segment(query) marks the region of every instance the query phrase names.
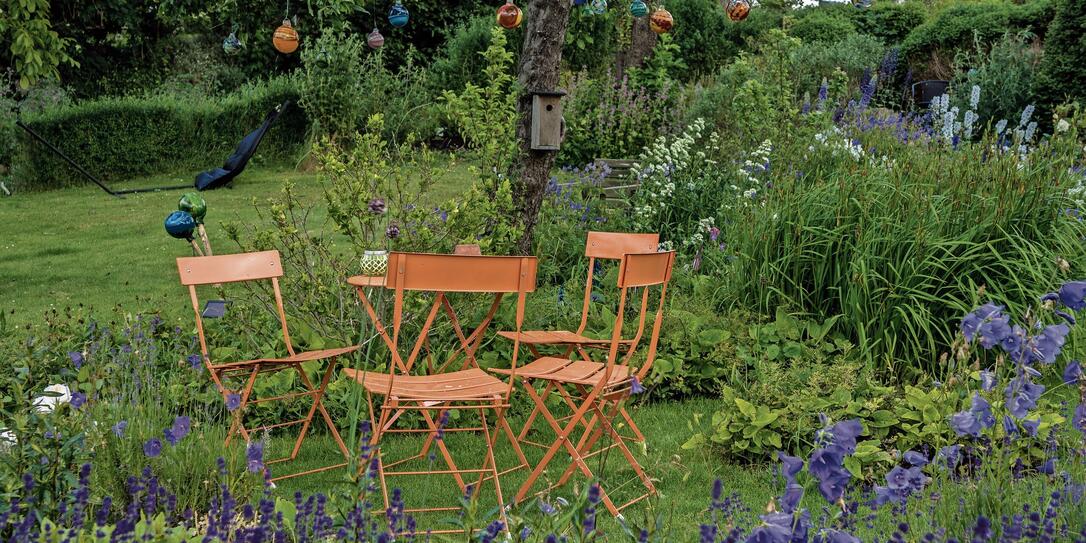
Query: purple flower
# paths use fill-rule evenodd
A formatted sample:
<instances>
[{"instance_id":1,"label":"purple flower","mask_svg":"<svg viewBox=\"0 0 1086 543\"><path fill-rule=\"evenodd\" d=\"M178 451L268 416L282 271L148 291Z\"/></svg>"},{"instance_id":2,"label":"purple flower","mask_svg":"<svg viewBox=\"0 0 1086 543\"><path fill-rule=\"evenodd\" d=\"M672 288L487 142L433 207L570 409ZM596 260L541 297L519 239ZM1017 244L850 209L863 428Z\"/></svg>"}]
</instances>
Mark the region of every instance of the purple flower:
<instances>
[{"instance_id":1,"label":"purple flower","mask_svg":"<svg viewBox=\"0 0 1086 543\"><path fill-rule=\"evenodd\" d=\"M236 410L240 407L241 403L241 399L239 394L234 393L229 393L226 398L226 406L228 410L232 412Z\"/></svg>"},{"instance_id":2,"label":"purple flower","mask_svg":"<svg viewBox=\"0 0 1086 543\"><path fill-rule=\"evenodd\" d=\"M1041 334L1032 338L1032 352L1033 358L1046 364L1050 364L1054 363L1066 341L1066 336L1070 330L1066 324L1060 324L1046 326Z\"/></svg>"},{"instance_id":3,"label":"purple flower","mask_svg":"<svg viewBox=\"0 0 1086 543\"><path fill-rule=\"evenodd\" d=\"M400 234L400 230L399 226L393 223L387 227L386 232L386 236L390 239L394 239L398 238Z\"/></svg>"},{"instance_id":4,"label":"purple flower","mask_svg":"<svg viewBox=\"0 0 1086 543\"><path fill-rule=\"evenodd\" d=\"M800 458L788 455L782 452L777 453L778 458L781 462L781 474L787 484L795 484L797 474L803 469L804 461Z\"/></svg>"},{"instance_id":5,"label":"purple flower","mask_svg":"<svg viewBox=\"0 0 1086 543\"><path fill-rule=\"evenodd\" d=\"M386 202L380 198L375 198L369 201L368 206L371 212L378 215L386 213L387 207Z\"/></svg>"},{"instance_id":6,"label":"purple flower","mask_svg":"<svg viewBox=\"0 0 1086 543\"><path fill-rule=\"evenodd\" d=\"M1030 410L1036 407L1037 401L1045 389L1043 385L1035 384L1030 381L1028 375L1023 373L1009 383L1005 391L1006 405L1007 410L1018 419L1025 418Z\"/></svg>"},{"instance_id":7,"label":"purple flower","mask_svg":"<svg viewBox=\"0 0 1086 543\"><path fill-rule=\"evenodd\" d=\"M258 473L264 470L263 457L263 452L264 446L262 441L254 441L249 443L246 450L247 470L251 473Z\"/></svg>"},{"instance_id":8,"label":"purple flower","mask_svg":"<svg viewBox=\"0 0 1086 543\"><path fill-rule=\"evenodd\" d=\"M1067 364L1063 373L1063 382L1067 384L1073 384L1080 380L1085 375L1078 360L1073 360Z\"/></svg>"},{"instance_id":9,"label":"purple flower","mask_svg":"<svg viewBox=\"0 0 1086 543\"><path fill-rule=\"evenodd\" d=\"M887 487L891 489L898 490L909 488L909 478L907 470L900 466L896 466L886 475Z\"/></svg>"},{"instance_id":10,"label":"purple flower","mask_svg":"<svg viewBox=\"0 0 1086 543\"><path fill-rule=\"evenodd\" d=\"M784 492L779 500L782 510L787 513L793 513L796 509L804 493L804 489L800 484L792 483L787 485Z\"/></svg>"},{"instance_id":11,"label":"purple flower","mask_svg":"<svg viewBox=\"0 0 1086 543\"><path fill-rule=\"evenodd\" d=\"M75 392L71 394L70 405L75 409L79 409L87 402L87 397L85 393L81 392Z\"/></svg>"},{"instance_id":12,"label":"purple flower","mask_svg":"<svg viewBox=\"0 0 1086 543\"><path fill-rule=\"evenodd\" d=\"M1012 335L1013 330L1010 324L1009 318L1005 316L998 316L980 323L978 330L980 337L980 345L986 349L991 349L997 345L1001 345L1005 339Z\"/></svg>"},{"instance_id":13,"label":"purple flower","mask_svg":"<svg viewBox=\"0 0 1086 543\"><path fill-rule=\"evenodd\" d=\"M937 453L936 457L940 465L950 468L956 467L960 461L961 455L961 445L950 445L942 448Z\"/></svg>"},{"instance_id":14,"label":"purple flower","mask_svg":"<svg viewBox=\"0 0 1086 543\"><path fill-rule=\"evenodd\" d=\"M68 353L68 357L69 356L76 370L80 369L84 361L84 357L82 353L77 351L73 351Z\"/></svg>"},{"instance_id":15,"label":"purple flower","mask_svg":"<svg viewBox=\"0 0 1086 543\"><path fill-rule=\"evenodd\" d=\"M190 366L193 370L197 370L201 368L203 359L201 354L194 354L187 357L187 360Z\"/></svg>"},{"instance_id":16,"label":"purple flower","mask_svg":"<svg viewBox=\"0 0 1086 543\"><path fill-rule=\"evenodd\" d=\"M1086 281L1071 281L1061 286L1058 292L1058 296L1061 303L1065 306L1074 311L1078 311L1086 308Z\"/></svg>"},{"instance_id":17,"label":"purple flower","mask_svg":"<svg viewBox=\"0 0 1086 543\"><path fill-rule=\"evenodd\" d=\"M813 537L813 543L861 543L861 540L855 536L843 531L832 529L823 529Z\"/></svg>"},{"instance_id":18,"label":"purple flower","mask_svg":"<svg viewBox=\"0 0 1086 543\"><path fill-rule=\"evenodd\" d=\"M1037 419L1031 420L1022 420L1022 427L1030 437L1034 437L1037 435L1041 421L1039 417Z\"/></svg>"},{"instance_id":19,"label":"purple flower","mask_svg":"<svg viewBox=\"0 0 1086 543\"><path fill-rule=\"evenodd\" d=\"M112 431L115 436L119 438L123 438L128 424L126 420L123 420L118 422L112 426Z\"/></svg>"},{"instance_id":20,"label":"purple flower","mask_svg":"<svg viewBox=\"0 0 1086 543\"><path fill-rule=\"evenodd\" d=\"M987 370L981 370L980 373L981 388L985 391L990 391L994 389L998 382L998 378L995 372Z\"/></svg>"},{"instance_id":21,"label":"purple flower","mask_svg":"<svg viewBox=\"0 0 1086 543\"><path fill-rule=\"evenodd\" d=\"M996 422L990 408L990 404L982 397L978 393L974 393L969 410L953 414L950 419L950 425L957 435L962 436L968 435L974 437L979 437L981 432L985 429L991 428Z\"/></svg>"},{"instance_id":22,"label":"purple flower","mask_svg":"<svg viewBox=\"0 0 1086 543\"><path fill-rule=\"evenodd\" d=\"M915 451L909 451L903 454L904 461L912 466L922 467L928 464L929 462L928 458L922 453Z\"/></svg>"},{"instance_id":23,"label":"purple flower","mask_svg":"<svg viewBox=\"0 0 1086 543\"><path fill-rule=\"evenodd\" d=\"M1073 413L1071 422L1073 427L1085 435L1086 435L1086 402L1082 402L1076 407Z\"/></svg>"},{"instance_id":24,"label":"purple flower","mask_svg":"<svg viewBox=\"0 0 1086 543\"><path fill-rule=\"evenodd\" d=\"M143 449L145 456L149 458L154 458L159 456L162 451L162 442L157 438L153 438L144 443Z\"/></svg>"},{"instance_id":25,"label":"purple flower","mask_svg":"<svg viewBox=\"0 0 1086 543\"><path fill-rule=\"evenodd\" d=\"M764 524L754 529L746 540L746 543L789 543L792 538L792 530L788 527L781 526L777 524Z\"/></svg>"},{"instance_id":26,"label":"purple flower","mask_svg":"<svg viewBox=\"0 0 1086 543\"><path fill-rule=\"evenodd\" d=\"M171 446L176 446L180 440L187 436L190 430L191 422L189 416L178 416L175 419L171 428L164 429L164 433L167 441Z\"/></svg>"},{"instance_id":27,"label":"purple flower","mask_svg":"<svg viewBox=\"0 0 1086 543\"><path fill-rule=\"evenodd\" d=\"M987 303L967 314L962 320L960 327L963 334L968 341L973 341L978 330L984 322L992 319L1001 317L1001 312L1003 307L991 303Z\"/></svg>"},{"instance_id":28,"label":"purple flower","mask_svg":"<svg viewBox=\"0 0 1086 543\"><path fill-rule=\"evenodd\" d=\"M639 380L636 375L631 377L631 388L630 390L631 394L640 394L645 392L645 388L641 384Z\"/></svg>"}]
</instances>

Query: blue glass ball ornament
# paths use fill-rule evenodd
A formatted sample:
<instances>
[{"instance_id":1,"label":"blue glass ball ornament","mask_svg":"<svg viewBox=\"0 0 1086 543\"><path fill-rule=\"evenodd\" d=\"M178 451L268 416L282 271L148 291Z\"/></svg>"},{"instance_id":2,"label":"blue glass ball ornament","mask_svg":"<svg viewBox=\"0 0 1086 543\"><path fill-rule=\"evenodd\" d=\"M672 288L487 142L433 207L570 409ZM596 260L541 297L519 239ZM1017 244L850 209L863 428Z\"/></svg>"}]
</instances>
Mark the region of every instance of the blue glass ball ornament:
<instances>
[{"instance_id":1,"label":"blue glass ball ornament","mask_svg":"<svg viewBox=\"0 0 1086 543\"><path fill-rule=\"evenodd\" d=\"M633 0L629 8L630 14L634 17L638 18L645 17L648 13L649 10L647 4L642 0Z\"/></svg>"},{"instance_id":2,"label":"blue glass ball ornament","mask_svg":"<svg viewBox=\"0 0 1086 543\"><path fill-rule=\"evenodd\" d=\"M606 0L592 0L586 7L587 12L593 15L601 15L606 13L607 8L607 4Z\"/></svg>"},{"instance_id":3,"label":"blue glass ball ornament","mask_svg":"<svg viewBox=\"0 0 1086 543\"><path fill-rule=\"evenodd\" d=\"M197 225L195 220L189 212L179 210L171 213L164 221L164 226L168 234L173 237L179 239L192 239L192 235Z\"/></svg>"},{"instance_id":4,"label":"blue glass ball ornament","mask_svg":"<svg viewBox=\"0 0 1086 543\"><path fill-rule=\"evenodd\" d=\"M573 0L573 5L576 6L582 6L586 4L588 0Z\"/></svg>"},{"instance_id":5,"label":"blue glass ball ornament","mask_svg":"<svg viewBox=\"0 0 1086 543\"><path fill-rule=\"evenodd\" d=\"M390 24L395 27L402 27L408 24L409 18L409 12L400 2L396 2L390 9L388 15L388 19Z\"/></svg>"}]
</instances>

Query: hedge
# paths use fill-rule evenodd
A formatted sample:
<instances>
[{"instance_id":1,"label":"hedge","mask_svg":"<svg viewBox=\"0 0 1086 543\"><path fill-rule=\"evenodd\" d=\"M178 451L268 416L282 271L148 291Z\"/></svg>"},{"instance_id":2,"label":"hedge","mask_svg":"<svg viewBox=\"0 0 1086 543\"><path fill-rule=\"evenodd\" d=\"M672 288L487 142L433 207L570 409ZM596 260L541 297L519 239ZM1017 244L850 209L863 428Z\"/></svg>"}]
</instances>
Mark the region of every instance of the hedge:
<instances>
[{"instance_id":1,"label":"hedge","mask_svg":"<svg viewBox=\"0 0 1086 543\"><path fill-rule=\"evenodd\" d=\"M278 120L262 141L256 156L265 161L283 160L296 154L305 138L307 123L304 113L297 105L298 94L292 79L278 78L265 83L251 85L225 97L196 99L167 95L138 98L111 98L85 102L49 111L24 119L26 124L101 179L111 181L162 173L189 172L193 178L200 171L220 166L246 134L257 127L272 108L286 100L295 103ZM21 190L42 190L86 184L87 180L60 158L21 130L12 167L14 182Z\"/></svg>"},{"instance_id":2,"label":"hedge","mask_svg":"<svg viewBox=\"0 0 1086 543\"><path fill-rule=\"evenodd\" d=\"M911 62L925 63L937 54L950 61L958 50L972 50L977 39L982 43L990 43L1008 32L1015 33L1025 29L1042 38L1054 14L1054 6L1052 0L1035 0L1022 4L1014 4L1004 0L990 0L982 2L954 5L940 12L910 32L901 45L901 52Z\"/></svg>"}]
</instances>

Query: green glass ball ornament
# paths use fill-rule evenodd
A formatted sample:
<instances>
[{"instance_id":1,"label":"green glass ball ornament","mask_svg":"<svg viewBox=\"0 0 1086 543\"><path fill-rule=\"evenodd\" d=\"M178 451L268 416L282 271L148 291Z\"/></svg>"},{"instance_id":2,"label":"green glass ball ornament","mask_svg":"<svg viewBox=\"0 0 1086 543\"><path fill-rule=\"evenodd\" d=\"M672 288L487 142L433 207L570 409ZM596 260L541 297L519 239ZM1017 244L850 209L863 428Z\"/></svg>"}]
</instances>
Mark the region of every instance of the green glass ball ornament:
<instances>
[{"instance_id":1,"label":"green glass ball ornament","mask_svg":"<svg viewBox=\"0 0 1086 543\"><path fill-rule=\"evenodd\" d=\"M629 8L630 14L634 17L639 18L644 17L648 14L649 10L647 4L642 0L633 0Z\"/></svg>"},{"instance_id":2,"label":"green glass ball ornament","mask_svg":"<svg viewBox=\"0 0 1086 543\"><path fill-rule=\"evenodd\" d=\"M178 204L178 209L189 213L193 218L197 224L202 224L206 215L207 209L207 204L203 197L198 192L189 192L182 195Z\"/></svg>"}]
</instances>

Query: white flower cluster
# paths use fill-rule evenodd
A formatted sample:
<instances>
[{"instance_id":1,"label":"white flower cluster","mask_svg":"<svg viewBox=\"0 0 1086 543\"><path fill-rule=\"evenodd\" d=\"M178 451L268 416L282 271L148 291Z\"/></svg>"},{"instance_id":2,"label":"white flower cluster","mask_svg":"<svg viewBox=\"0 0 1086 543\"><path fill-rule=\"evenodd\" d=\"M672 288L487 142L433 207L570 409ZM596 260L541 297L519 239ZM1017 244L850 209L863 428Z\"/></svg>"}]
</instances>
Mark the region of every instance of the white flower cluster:
<instances>
[{"instance_id":1,"label":"white flower cluster","mask_svg":"<svg viewBox=\"0 0 1086 543\"><path fill-rule=\"evenodd\" d=\"M866 159L871 166L889 169L894 166L894 161L885 155L876 156L867 152L859 141L850 138L839 128L835 126L827 133L816 133L814 137L817 144L808 146L808 152L815 152L821 149L829 150L834 157L841 156L848 156L858 163Z\"/></svg>"},{"instance_id":2,"label":"white flower cluster","mask_svg":"<svg viewBox=\"0 0 1086 543\"><path fill-rule=\"evenodd\" d=\"M703 139L707 122L699 118L686 127L682 133L670 140L666 135L658 137L642 154L631 169L637 181L641 182L639 204L634 206L635 217L642 225L654 225L656 218L666 210L677 189L693 191L697 188L696 184L700 176L686 176L686 183L681 187L677 187L675 180L695 163L712 165L716 162L710 159L705 151L719 149L719 137L715 132ZM703 142L700 150L695 150L696 142Z\"/></svg>"},{"instance_id":3,"label":"white flower cluster","mask_svg":"<svg viewBox=\"0 0 1086 543\"><path fill-rule=\"evenodd\" d=\"M705 241L706 237L712 230L715 226L715 220L711 217L703 218L698 221L698 225L692 235L683 241L684 246L696 246L700 245Z\"/></svg>"}]
</instances>

